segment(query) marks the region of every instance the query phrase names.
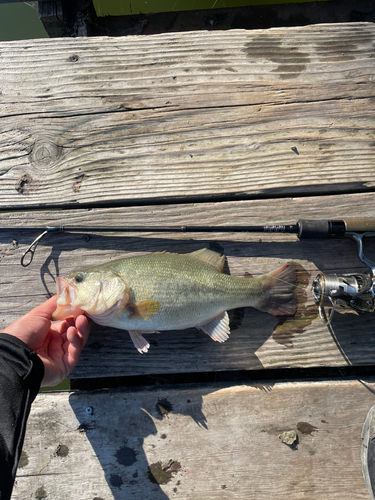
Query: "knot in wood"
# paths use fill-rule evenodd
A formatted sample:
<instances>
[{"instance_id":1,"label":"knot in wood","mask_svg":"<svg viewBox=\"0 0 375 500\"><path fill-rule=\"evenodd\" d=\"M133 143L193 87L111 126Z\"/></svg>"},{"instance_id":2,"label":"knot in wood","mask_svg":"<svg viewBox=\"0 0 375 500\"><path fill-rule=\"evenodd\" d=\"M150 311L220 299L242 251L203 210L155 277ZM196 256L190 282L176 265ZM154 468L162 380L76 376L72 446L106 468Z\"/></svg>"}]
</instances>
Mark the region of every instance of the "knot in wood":
<instances>
[{"instance_id":1,"label":"knot in wood","mask_svg":"<svg viewBox=\"0 0 375 500\"><path fill-rule=\"evenodd\" d=\"M42 140L40 141L36 141L30 153L29 158L31 165L37 169L44 170L53 168L57 160L61 154L61 148L52 142L47 140Z\"/></svg>"},{"instance_id":2,"label":"knot in wood","mask_svg":"<svg viewBox=\"0 0 375 500\"><path fill-rule=\"evenodd\" d=\"M15 185L15 190L20 194L24 195L28 195L32 187L35 189L36 186L32 178L29 174L25 173L24 173L18 180Z\"/></svg>"}]
</instances>

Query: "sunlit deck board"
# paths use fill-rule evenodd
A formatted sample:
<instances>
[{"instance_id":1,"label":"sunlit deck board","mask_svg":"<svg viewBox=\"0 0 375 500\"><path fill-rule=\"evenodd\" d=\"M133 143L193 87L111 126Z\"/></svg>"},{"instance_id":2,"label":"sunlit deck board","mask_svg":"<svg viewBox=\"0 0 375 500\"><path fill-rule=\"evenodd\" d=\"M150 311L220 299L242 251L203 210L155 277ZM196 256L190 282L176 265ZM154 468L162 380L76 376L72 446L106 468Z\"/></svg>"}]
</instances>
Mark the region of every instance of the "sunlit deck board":
<instances>
[{"instance_id":1,"label":"sunlit deck board","mask_svg":"<svg viewBox=\"0 0 375 500\"><path fill-rule=\"evenodd\" d=\"M220 197L262 197L356 191L361 192L374 188L374 90L375 66L373 56L375 29L371 22L247 31L199 32L113 38L104 37L10 42L0 44L1 61L0 70L0 180L1 207L74 206L85 204L127 203Z\"/></svg>"},{"instance_id":2,"label":"sunlit deck board","mask_svg":"<svg viewBox=\"0 0 375 500\"><path fill-rule=\"evenodd\" d=\"M362 476L361 463L361 430L368 411L374 403L374 380L348 380L339 382L335 381L254 384L247 386L192 386L155 390L146 388L135 392L127 390L80 393L40 394L33 406L12 500L21 500L44 491L45 497L64 500L120 499L124 498L165 500L175 498L195 500L245 500L285 500L314 499L367 500L368 496ZM293 429L299 437L294 450L280 441L279 434ZM158 476L160 483L165 479L166 485L150 481L149 469L155 470L159 461L168 471Z\"/></svg>"}]
</instances>

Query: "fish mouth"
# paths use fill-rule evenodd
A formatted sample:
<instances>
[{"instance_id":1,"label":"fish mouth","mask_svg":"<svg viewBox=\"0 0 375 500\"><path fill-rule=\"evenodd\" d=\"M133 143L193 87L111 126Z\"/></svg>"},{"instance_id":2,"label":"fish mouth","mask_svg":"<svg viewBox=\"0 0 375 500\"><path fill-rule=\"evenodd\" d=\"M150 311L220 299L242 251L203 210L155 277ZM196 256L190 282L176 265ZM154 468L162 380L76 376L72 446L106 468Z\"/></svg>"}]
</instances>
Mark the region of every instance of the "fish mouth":
<instances>
[{"instance_id":1,"label":"fish mouth","mask_svg":"<svg viewBox=\"0 0 375 500\"><path fill-rule=\"evenodd\" d=\"M51 317L52 321L57 321L65 319L72 317L75 318L80 315L85 313L82 309L77 306L73 305L76 297L76 293L75 288L69 285L65 277L61 276L62 277L57 277L57 307Z\"/></svg>"}]
</instances>

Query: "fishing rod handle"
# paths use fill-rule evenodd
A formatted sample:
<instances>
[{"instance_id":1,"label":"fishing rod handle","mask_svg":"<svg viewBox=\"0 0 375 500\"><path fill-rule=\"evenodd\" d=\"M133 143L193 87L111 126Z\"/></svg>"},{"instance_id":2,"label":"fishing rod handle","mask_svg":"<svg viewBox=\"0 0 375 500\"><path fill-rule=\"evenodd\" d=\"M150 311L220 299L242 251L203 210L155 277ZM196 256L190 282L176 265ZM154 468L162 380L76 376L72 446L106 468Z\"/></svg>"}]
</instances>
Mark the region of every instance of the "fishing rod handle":
<instances>
[{"instance_id":1,"label":"fishing rod handle","mask_svg":"<svg viewBox=\"0 0 375 500\"><path fill-rule=\"evenodd\" d=\"M375 230L375 220L367 219L349 219L344 221L346 226L346 231L351 232L361 233L366 232L374 232Z\"/></svg>"},{"instance_id":2,"label":"fishing rod handle","mask_svg":"<svg viewBox=\"0 0 375 500\"><path fill-rule=\"evenodd\" d=\"M371 219L358 219L336 220L309 220L301 219L297 222L298 232L298 239L316 239L341 238L349 235L346 233L370 233L375 232L375 220Z\"/></svg>"}]
</instances>

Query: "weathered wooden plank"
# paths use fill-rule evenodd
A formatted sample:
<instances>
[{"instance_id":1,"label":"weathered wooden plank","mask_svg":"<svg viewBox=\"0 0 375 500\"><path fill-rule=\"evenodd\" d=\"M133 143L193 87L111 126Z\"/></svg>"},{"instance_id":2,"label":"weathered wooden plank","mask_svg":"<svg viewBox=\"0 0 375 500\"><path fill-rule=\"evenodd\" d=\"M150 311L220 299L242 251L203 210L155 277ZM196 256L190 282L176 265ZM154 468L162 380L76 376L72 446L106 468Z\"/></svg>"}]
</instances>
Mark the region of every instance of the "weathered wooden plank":
<instances>
[{"instance_id":1,"label":"weathered wooden plank","mask_svg":"<svg viewBox=\"0 0 375 500\"><path fill-rule=\"evenodd\" d=\"M311 304L310 288L306 288L309 321L296 321L277 328L277 319L252 309L247 310L240 326L232 332L231 338L224 344L219 345L202 333L194 330L149 335L151 349L147 355L141 355L135 350L127 333L114 329L94 326L89 342L72 377L83 378L136 375L158 373L173 373L290 367L359 365L375 363L375 338L373 334L373 315L357 317L353 315L334 316L332 331L323 326ZM20 231L0 232L0 326L3 327L41 302L50 293L55 293L55 276L70 271L80 263L83 267L138 253L155 251L188 252L213 244L227 255L228 272L241 277L246 271L257 276L291 260L303 266L312 279L318 271L346 273L365 270L356 255L355 244L351 241L299 241L294 235L240 234L216 234L162 233L125 235L113 234L58 234L46 237L39 246L33 263L26 269L19 264L20 256L36 235ZM300 218L374 217L373 194L355 195L315 197L218 203L172 205L128 208L0 214L0 226L63 224L69 225L170 224L174 225L203 224L235 224L244 225L294 223ZM368 240L365 249L370 259L374 255L375 241ZM277 343L288 340L288 344Z\"/></svg>"},{"instance_id":2,"label":"weathered wooden plank","mask_svg":"<svg viewBox=\"0 0 375 500\"><path fill-rule=\"evenodd\" d=\"M107 499L138 498L161 500L176 498L196 500L207 499L294 500L305 498L309 500L366 500L368 496L361 470L361 429L367 413L374 403L375 380L361 380L255 384L246 386L195 386L133 392L125 390L90 393L60 393L40 394L32 408L13 499L22 500L32 495L59 500L103 498ZM278 435L290 429L296 432L298 440L293 449L281 442ZM150 481L150 470L156 470L162 463L167 471L156 476L162 484ZM44 497L36 495L44 491Z\"/></svg>"},{"instance_id":3,"label":"weathered wooden plank","mask_svg":"<svg viewBox=\"0 0 375 500\"><path fill-rule=\"evenodd\" d=\"M253 31L199 32L158 35L146 37L75 39L10 42L0 44L1 59L0 76L1 85L0 190L2 207L15 207L172 200L183 197L271 197L275 195L338 192L359 192L374 188L374 92L375 64L372 57L375 28L371 23L326 25Z\"/></svg>"}]
</instances>

